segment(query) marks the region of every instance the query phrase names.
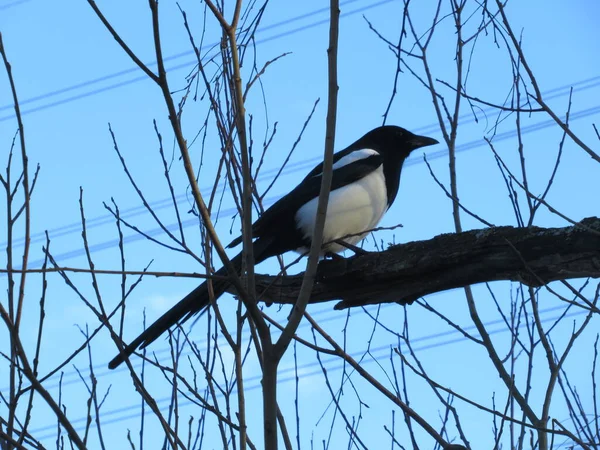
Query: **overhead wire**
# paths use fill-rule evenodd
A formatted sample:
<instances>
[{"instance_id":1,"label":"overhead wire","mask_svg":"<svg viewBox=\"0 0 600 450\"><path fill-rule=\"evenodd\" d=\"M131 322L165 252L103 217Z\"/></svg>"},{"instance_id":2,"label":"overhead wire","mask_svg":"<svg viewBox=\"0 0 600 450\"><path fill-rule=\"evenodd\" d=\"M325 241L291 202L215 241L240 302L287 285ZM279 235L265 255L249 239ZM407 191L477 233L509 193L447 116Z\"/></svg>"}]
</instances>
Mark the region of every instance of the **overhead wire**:
<instances>
[{"instance_id":1,"label":"overhead wire","mask_svg":"<svg viewBox=\"0 0 600 450\"><path fill-rule=\"evenodd\" d=\"M554 88L544 92L544 97L548 100L568 95L572 86L575 93L600 86L600 76L596 76ZM319 162L320 156L295 162L289 163L282 172L283 176L306 170ZM81 222L74 222L47 230L50 237L55 238L70 234L80 232ZM109 213L90 218L86 222L89 230L106 224L113 223L114 217ZM147 212L146 207L141 205L120 210L122 218L130 218ZM156 211L172 206L172 197L165 197L148 203ZM575 120L595 114L600 106L596 106L574 113L571 119ZM272 179L279 169L273 168L262 171L257 181ZM425 133L435 131L439 126L436 122L416 128L414 131L418 133ZM46 231L32 233L30 244L44 242L46 238ZM474 122L476 118L470 113L465 113L458 118L462 125ZM537 131L535 127L544 128L553 124L553 120L547 120L536 125L532 125L527 128L528 132ZM498 134L494 139L504 139L507 133L509 137L517 136L514 131ZM25 238L14 238L13 245L17 248L23 245ZM180 194L175 196L177 203L187 200L187 194ZM491 106L482 110L482 114L489 114L495 110ZM200 189L203 193L209 192L212 187L206 186ZM414 161L409 159L405 165L410 166ZM224 181L218 184L218 189L222 189ZM468 145L474 145L477 141L471 141ZM437 151L433 159L440 157ZM4 241L0 246L6 246L8 242ZM468 148L462 148L463 152Z\"/></svg>"},{"instance_id":2,"label":"overhead wire","mask_svg":"<svg viewBox=\"0 0 600 450\"><path fill-rule=\"evenodd\" d=\"M565 95L571 86L586 89L598 85L600 77L590 78L549 90L545 93L550 96ZM320 158L316 157L295 163L289 164L282 174L286 175L305 170L318 162ZM75 232L80 230L80 223L76 222L68 225L50 230L50 234L54 238ZM88 228L111 223L115 219L109 214L87 220ZM551 119L543 122L521 128L521 133L525 134L549 127L555 123ZM105 249L113 248L119 244L118 240L111 240L90 246L90 250L94 253ZM56 259L62 261L84 255L82 248L54 255ZM573 113L570 118L573 121L600 112L600 106ZM480 140L475 140L458 146L456 151L460 152L473 149L485 144ZM137 206L123 211L124 218L146 212L145 206ZM516 136L517 131L510 131L497 134L494 139L499 142ZM160 209L171 205L171 199L167 198L150 203L154 207ZM139 233L124 237L124 243L131 243L144 238ZM428 160L435 160L447 154L443 150L428 154ZM156 236L163 233L162 228L158 227L144 232L150 236ZM237 213L237 208L230 208L221 212L221 216L230 217ZM197 224L197 217L183 222L184 228ZM438 125L431 124L417 128L415 132L422 132ZM406 166L423 163L422 159L411 159L406 162ZM38 242L46 236L43 232L33 236L32 242ZM277 169L272 169L263 172L262 176L266 178L273 175ZM272 196L265 201L265 206L271 205L278 197ZM463 123L469 119L474 120L471 114L466 114L463 118ZM306 17L326 9L324 8L298 17ZM178 228L178 224L171 224L166 227L171 230ZM32 262L33 266L41 264L42 260ZM182 200L184 196L180 195L176 200ZM346 3L351 3L357 0L352 0ZM170 58L177 58L177 54Z\"/></svg>"},{"instance_id":3,"label":"overhead wire","mask_svg":"<svg viewBox=\"0 0 600 450\"><path fill-rule=\"evenodd\" d=\"M0 11L9 9L22 4L29 2L33 0L17 0L4 4L0 5Z\"/></svg>"},{"instance_id":4,"label":"overhead wire","mask_svg":"<svg viewBox=\"0 0 600 450\"><path fill-rule=\"evenodd\" d=\"M415 353L446 346L452 344L467 341L461 331L453 330L411 339L411 344ZM139 403L113 409L102 413L103 418L102 423L108 425L140 416L140 407ZM361 360L361 366L388 361L392 345L383 345L368 351L371 358ZM332 357L322 360L328 374L344 369L349 367L340 357ZM320 364L316 361L298 366L303 378L322 374ZM256 375L244 379L244 392L250 392L261 388L261 375ZM295 380L295 368L291 366L279 371L278 383L284 384ZM160 409L167 408L172 400L172 395L154 400ZM56 428L56 423L29 430L32 434L36 435ZM501 326L488 331L489 336L501 334L512 331L505 326ZM83 429L88 418L83 416L71 421L75 428ZM570 318L587 314L583 309L563 315L562 318ZM351 353L350 356L355 359L362 357L366 354L367 348ZM504 325L502 318L484 323L487 328L494 325ZM449 337L445 341L438 342L418 344L436 337ZM541 320L542 324L549 323L561 317L561 314L545 318ZM558 306L539 311L543 314L552 312L565 306ZM178 401L178 406L183 407L194 403L188 400ZM46 439L55 436L55 434L40 435L38 439ZM467 332L475 330L475 325L464 327ZM526 327L522 320L519 325L519 329ZM145 414L152 414L150 410L146 409ZM121 415L129 411L136 411L129 414ZM222 396L219 392L218 396Z\"/></svg>"},{"instance_id":5,"label":"overhead wire","mask_svg":"<svg viewBox=\"0 0 600 450\"><path fill-rule=\"evenodd\" d=\"M542 129L551 125L555 122L550 120L542 124L536 124L529 127L525 127L520 131L524 134ZM452 339L439 344L430 344L417 348L418 351L433 348L464 340L464 336L460 335L458 338ZM571 121L600 111L600 106L575 113L571 116ZM120 416L114 419L104 420L103 423L108 424L127 419L136 416L136 414L126 416ZM453 332L445 332L426 336L415 340L414 342L430 339ZM515 136L510 131L496 136L496 139L507 139ZM120 408L108 414L115 414L139 407L140 406L136 405L135 406ZM478 146L476 145L465 144L464 147L457 147L457 152L464 150L469 150ZM113 372L100 369L96 375L97 378L104 376ZM390 347L386 345L375 349L370 353L374 354ZM249 386L248 391L260 388L260 382L255 385ZM501 322L501 320L486 322L486 327ZM583 311L567 314L568 317L584 314ZM295 378L291 376L287 378L281 378L282 384ZM540 312L545 313L553 311L561 307L554 307ZM161 349L154 354L167 353L169 349ZM157 401L159 404L171 398L170 397ZM433 159L438 158L443 155L437 155L428 159ZM229 210L224 213L234 213L235 209ZM325 321L336 320L336 317L331 317ZM339 368L327 369L331 371L339 370ZM318 313L324 313L330 310L322 310ZM414 160L414 164L419 163L421 160ZM179 405L183 406L190 402L184 402ZM492 335L503 330L499 330L491 333ZM65 385L73 383L68 380ZM372 363L374 360L368 360L367 363ZM544 323L552 319L545 319ZM320 369L314 373L320 373ZM311 366L303 366L303 368L310 367ZM44 431L45 428L37 431ZM106 417L107 413L102 414Z\"/></svg>"},{"instance_id":6,"label":"overhead wire","mask_svg":"<svg viewBox=\"0 0 600 450\"><path fill-rule=\"evenodd\" d=\"M552 118L548 120L526 126L521 126L520 131L514 130L498 133L494 137L494 142L501 142L516 137L519 132L522 136L554 126L555 122ZM283 171L286 175L311 168L319 161L319 156L299 162ZM569 117L570 123L589 116L600 113L600 105L571 113ZM117 238L89 245L89 250L93 253L117 247L120 242ZM79 248L54 254L54 258L61 262L84 255L86 249ZM456 146L455 152L460 153L480 147L487 146L486 142L480 139L476 139ZM104 215L87 222L88 228L111 223L115 219L110 215ZM123 243L131 243L147 239L142 234L134 233L123 237ZM427 152L427 161L433 161L447 155L447 151L443 150L433 152ZM238 212L236 207L221 210L219 218L233 217ZM148 230L144 230L145 234L151 237L155 237L164 233L163 227L158 227ZM198 218L194 216L190 219L183 220L181 225L184 229L198 224ZM74 223L66 226L69 230L62 233L62 235L80 232L80 223ZM412 158L405 161L405 167L424 163L423 159ZM32 242L41 242L46 236L36 232L32 237ZM143 213L146 209L142 207L134 207L134 212L128 216L123 215L124 218ZM278 196L270 196L263 203L266 208L278 199ZM39 266L45 261L42 258L30 261L29 266L34 267ZM179 223L173 223L165 226L170 231L175 231L179 229ZM0 273L0 278L7 275ZM159 202L164 202L169 199L164 199ZM165 207L170 204L164 203Z\"/></svg>"},{"instance_id":7,"label":"overhead wire","mask_svg":"<svg viewBox=\"0 0 600 450\"><path fill-rule=\"evenodd\" d=\"M95 244L89 245L89 250L93 254L106 249L116 248L119 244L119 240L117 239ZM53 255L57 261L62 261L81 256L86 252L82 248L69 251ZM554 125L554 120L549 120L541 124L536 124L520 128L523 135ZM600 106L571 114L570 120L573 121L591 114L600 112ZM473 141L456 147L456 152L458 153L476 148L485 144L480 141ZM123 243L131 243L145 239L145 237L139 234L132 234L123 238ZM497 134L494 141L499 141L509 139L516 135L516 131ZM158 236L164 233L163 228L157 227L151 230L145 230L144 233L149 236L154 237ZM221 211L220 217L230 217L237 213L237 208L229 208ZM197 218L194 218L182 221L182 227L187 228L190 226L197 225ZM429 162L445 155L445 151L432 152L428 157ZM315 161L309 159L300 167L295 167L294 172L303 169L305 164L311 168ZM412 159L405 162L407 166L424 163L422 159ZM277 197L270 197L263 203L267 206L276 201ZM178 230L179 224L175 223L167 226L170 231ZM32 261L31 266L34 267L41 264L43 260ZM157 351L158 353L167 352L169 349L162 349ZM331 310L327 308L317 313L325 313Z\"/></svg>"},{"instance_id":8,"label":"overhead wire","mask_svg":"<svg viewBox=\"0 0 600 450\"><path fill-rule=\"evenodd\" d=\"M19 101L21 106L84 87L132 73L138 72L140 68L136 66L90 80ZM600 75L550 89L543 93L545 99L548 100L568 94L571 88L576 92L593 88L600 85ZM329 11L326 6L270 25L266 25L260 28L257 33L262 33ZM146 79L145 75L134 79L121 82L41 107L45 109L82 98ZM296 33L320 25L328 23L328 19L324 19L257 41L258 44ZM80 231L80 222L74 222L66 225L48 230L49 235L53 238ZM287 165L285 174L297 172L318 162L319 157ZM109 213L101 216L92 218L87 221L88 228L92 228L112 222L113 218ZM355 10L345 12L342 17L349 16L388 3L393 0L385 0L367 5ZM127 218L143 213L147 210L142 205L122 210L122 217ZM164 62L170 62L194 54L193 49L165 57ZM171 205L171 197L149 203L154 208L160 209ZM43 242L46 238L46 231L31 234L31 243ZM459 119L463 125L477 120L473 114L465 113ZM418 132L434 131L438 126L436 122L414 130ZM169 70L175 70L195 64L195 61L171 67ZM23 238L17 238L12 242L17 248L24 244ZM347 6L361 0L345 0L340 6ZM0 111L9 109L13 107L11 102L0 107ZM261 175L265 176L274 174L278 169L270 169ZM202 46L203 50L210 49L219 43L215 43ZM491 112L494 108L489 107L482 110L483 114ZM176 197L177 201L185 199L185 194L181 194ZM9 119L15 115L0 117L0 121ZM153 61L146 64L151 67L157 64ZM28 112L34 112L40 109L35 109ZM2 246L8 244L3 241Z\"/></svg>"},{"instance_id":9,"label":"overhead wire","mask_svg":"<svg viewBox=\"0 0 600 450\"><path fill-rule=\"evenodd\" d=\"M86 376L90 374L90 370L86 368L82 368L77 371L74 370L58 373L44 381L46 389L53 389L58 388L60 384L64 387L81 382L80 376ZM310 313L313 318L318 320L319 324L323 324L340 319L339 312L327 307ZM103 361L94 365L94 375L98 379L111 375L115 375L120 372L127 371L127 367L123 366L114 370L107 369L107 361ZM455 331L447 331L430 334L410 340L413 344L428 341L446 336L453 333ZM152 356L162 362L171 357L171 351L170 347L163 347L149 352ZM195 335L190 334L189 337L194 341L201 352L205 350L208 344L205 335L201 334L198 339ZM542 316L564 308L563 304L551 307L540 309L540 315ZM378 305L372 305L365 307L370 310L374 310L378 308L385 309L395 306L389 303ZM485 323L486 328L504 323L502 319L495 319ZM310 326L309 322L303 321L298 328L300 331ZM139 368L142 364L141 360L132 360L133 366ZM191 350L186 350L181 353L181 358L191 354ZM443 292L439 292L428 295L428 298L440 296ZM465 331L471 331L475 330L474 326L465 327ZM49 382L50 380L60 378L60 381ZM2 391L8 390L8 386L5 386Z\"/></svg>"},{"instance_id":10,"label":"overhead wire","mask_svg":"<svg viewBox=\"0 0 600 450\"><path fill-rule=\"evenodd\" d=\"M143 75L89 91L32 108L22 108L30 103L34 103L79 89L124 76L141 72L138 66L128 68L96 78L32 97L26 98L19 102L21 107L21 115L25 115L75 101L121 87L147 80L147 75ZM167 67L167 72L171 72L196 65L197 61L194 50L187 50L164 58L163 62L168 63L189 56L191 60ZM259 28L255 34L259 35L270 30L274 29L326 12L329 8L319 8L319 9ZM328 23L329 19L323 19L271 36L255 40L255 44L258 45L316 27ZM339 18L345 18L392 2L395 0L381 0L353 10L342 12ZM219 41L201 46L201 51L206 51L219 46ZM13 108L12 102L0 106L0 112ZM4 116L0 116L0 122L14 118L14 112ZM362 0L347 0L340 5L346 6ZM150 61L146 66L151 67L156 66L156 61Z\"/></svg>"},{"instance_id":11,"label":"overhead wire","mask_svg":"<svg viewBox=\"0 0 600 450\"><path fill-rule=\"evenodd\" d=\"M33 103L78 89L136 72L138 68L131 68L101 77L24 100L21 104L28 104ZM128 80L44 105L25 110L24 115L63 104L143 80L148 78L144 76ZM549 99L566 95L568 87L574 87L574 91L589 89L600 85L600 75L546 91L545 98ZM320 13L329 9L322 8L263 28L259 32L264 32ZM257 41L258 44L302 31L328 22L328 20L319 21ZM313 158L290 165L285 172L286 175L304 170L318 162L320 158ZM78 222L53 229L54 237L65 235L79 230L80 224ZM555 123L551 119L522 129L522 135L547 128ZM571 121L579 119L600 112L600 105L574 113L570 117ZM349 16L390 2L393 0L383 0L342 15ZM99 226L110 222L115 219L108 214L90 220L92 226ZM469 150L483 145L480 139L463 144L457 148L457 152ZM119 242L114 240L92 246L94 252L115 246ZM82 255L82 251L71 251L56 256L62 260ZM146 211L144 207L134 207L124 210L124 214L138 215ZM495 135L495 140L504 140L516 136L516 130ZM172 61L193 54L189 51L167 57L164 61ZM160 209L170 205L170 199L163 199L152 203ZM170 71L176 70L193 65L195 61L190 61L170 67ZM0 10L9 8L32 0L21 0L4 5L0 5ZM419 351L459 341L465 338L460 338L435 345L423 346ZM445 156L445 151L432 153L427 159L431 160ZM436 128L438 124L431 124L420 128L414 131L420 132ZM224 216L233 215L238 211L234 208L223 211ZM407 166L422 163L421 159L407 161ZM185 222L186 227L197 223L197 218ZM102 422L111 423L125 419L120 417ZM108 413L113 414L131 409L126 407ZM261 387L259 382L247 390L253 390ZM390 346L384 346L373 351L389 350ZM475 120L472 115L466 114L463 119ZM134 235L126 238L127 243L135 240ZM341 3L345 5L353 3L359 0L351 0ZM7 109L13 105L0 106L0 111ZM283 378L282 382L292 381L293 377ZM7 120L14 116L0 117L0 121ZM276 197L270 197L266 204L275 201ZM153 229L150 234L159 233L161 229ZM273 175L268 170L263 176ZM182 200L184 196L178 196L178 200ZM212 44L202 47L211 48ZM44 431L44 427L35 431ZM315 373L321 373L319 368ZM176 223L169 226L176 227ZM37 237L39 242L41 233ZM431 339L431 337L426 337L422 339ZM134 406L139 409L139 404ZM136 413L133 417L140 415ZM339 370L341 367L332 370ZM370 360L366 363L374 362Z\"/></svg>"}]
</instances>

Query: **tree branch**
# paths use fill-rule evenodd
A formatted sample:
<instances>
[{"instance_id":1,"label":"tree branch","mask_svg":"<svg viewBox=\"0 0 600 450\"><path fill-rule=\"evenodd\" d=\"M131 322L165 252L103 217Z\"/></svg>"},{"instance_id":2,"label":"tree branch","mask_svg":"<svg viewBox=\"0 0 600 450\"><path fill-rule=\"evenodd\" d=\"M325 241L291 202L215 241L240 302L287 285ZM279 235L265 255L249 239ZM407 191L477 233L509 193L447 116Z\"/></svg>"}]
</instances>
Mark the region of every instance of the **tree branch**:
<instances>
[{"instance_id":1,"label":"tree branch","mask_svg":"<svg viewBox=\"0 0 600 450\"><path fill-rule=\"evenodd\" d=\"M328 260L320 262L310 302L314 303L341 300L336 309L391 302L410 303L423 296L437 292L483 282L509 280L523 283L529 286L541 286L552 281L586 277L600 278L600 218L586 218L577 225L561 228L544 228L538 227L518 228L505 226L441 235L430 240L413 242L394 246L383 252L369 253L341 260ZM257 275L256 281L261 300L267 302L293 304L298 296L304 273L291 276L277 276Z\"/></svg>"}]
</instances>

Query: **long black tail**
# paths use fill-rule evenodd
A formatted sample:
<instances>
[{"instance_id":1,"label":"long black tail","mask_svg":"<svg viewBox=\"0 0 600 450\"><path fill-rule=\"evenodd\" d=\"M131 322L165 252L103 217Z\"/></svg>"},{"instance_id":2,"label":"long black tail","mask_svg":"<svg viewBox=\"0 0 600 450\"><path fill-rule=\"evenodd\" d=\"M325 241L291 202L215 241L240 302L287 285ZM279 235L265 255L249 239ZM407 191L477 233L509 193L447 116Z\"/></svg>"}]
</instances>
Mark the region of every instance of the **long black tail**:
<instances>
[{"instance_id":1,"label":"long black tail","mask_svg":"<svg viewBox=\"0 0 600 450\"><path fill-rule=\"evenodd\" d=\"M142 349L146 347L177 323L182 323L197 313L209 306L210 302L208 283L204 282L192 291L158 319L132 342L124 348L122 352L110 361L108 367L114 369L139 348ZM255 265L274 255L272 243L269 239L257 239L253 244ZM214 296L216 300L229 288L230 283L226 278L212 280ZM242 264L242 252L230 260L239 275ZM215 273L220 277L226 277L228 273L224 266Z\"/></svg>"}]
</instances>

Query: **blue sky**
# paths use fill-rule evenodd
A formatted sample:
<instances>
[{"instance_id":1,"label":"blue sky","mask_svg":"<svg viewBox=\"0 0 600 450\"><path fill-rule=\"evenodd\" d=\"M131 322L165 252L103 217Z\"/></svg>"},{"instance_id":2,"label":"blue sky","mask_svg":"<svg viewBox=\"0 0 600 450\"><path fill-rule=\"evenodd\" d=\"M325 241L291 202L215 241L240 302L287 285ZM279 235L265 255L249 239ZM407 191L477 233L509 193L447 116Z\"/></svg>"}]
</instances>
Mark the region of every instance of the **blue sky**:
<instances>
[{"instance_id":1,"label":"blue sky","mask_svg":"<svg viewBox=\"0 0 600 450\"><path fill-rule=\"evenodd\" d=\"M32 266L39 266L44 230L50 230L51 249L61 266L85 267L79 225L79 187L83 187L90 242L97 268L119 268L116 227L101 203L114 198L123 212L143 230L156 230L120 168L107 127L109 123L137 181L168 225L175 221L162 173L152 121L156 119L169 155L174 151L160 91L127 58L84 1L0 1L0 29L12 65L24 115L29 161L42 167L32 206ZM267 198L275 199L295 185L322 155L326 108L327 9L318 1L294 2L274 1L267 9L257 36L257 59L263 63L287 51L292 53L271 66L262 79L268 105L268 122L279 127L259 185L264 190L285 157L317 99L322 98L289 167ZM549 102L562 116L568 105L568 87L573 86L573 129L589 145L598 147L591 125L600 115L600 41L597 28L600 5L592 0L566 2L533 0L509 3L507 10L515 30L523 30L524 51ZM363 15L394 42L397 38L403 2L354 0L343 2L340 28L339 97L336 149L343 148L382 121L394 78L395 58L368 28ZM490 406L492 394L504 392L484 352L417 305L405 309L387 304L379 310L385 324L400 331L407 314L411 338L430 374L460 393ZM458 143L459 194L464 205L495 225L516 225L501 174L482 136L490 136L496 113L479 113L476 123L465 102ZM453 231L450 202L431 177L419 153L408 160L396 202L381 225L403 224L397 231L377 233L377 242L407 242ZM84 339L77 326L97 326L96 319L58 276L50 276L41 373L55 366ZM139 428L139 402L125 370L110 372L105 367L115 348L105 332L93 341L94 363L102 392L113 385L102 411L109 448L120 448L128 431ZM548 202L574 220L598 214L597 189L600 167L567 138L560 168ZM313 353L299 350L303 447L327 438L327 425L315 426L323 412L330 421L329 395ZM542 193L552 168L562 133L541 114L523 118L524 142L532 192ZM191 279L146 279L129 299L125 336L131 340L142 327L142 311L152 320L196 285ZM494 46L490 35L476 48L469 80L469 94L502 103L512 82L505 51ZM429 94L405 71L388 122L442 140ZM99 6L143 61L154 61L147 2L101 2ZM164 51L172 88L180 88L194 61L177 6L164 1L162 21ZM349 330L347 346L349 353L363 356L374 323L364 311L336 312L327 304L309 308L327 331L340 338L343 327ZM139 270L153 260L152 271L202 271L192 260L146 242L126 232L128 269ZM361 430L370 448L390 441L382 427L391 423L391 404L355 377L369 410L364 409ZM453 79L453 35L449 23L431 47L430 58L437 78ZM490 448L492 429L491 418L461 404L465 430L474 448ZM71 417L81 427L85 416L85 390L71 365L65 369L63 395ZM427 302L467 328L471 325L462 290L429 296ZM16 129L5 74L0 73L0 147L6 155ZM372 353L363 362L385 381L380 364L389 369L390 346L398 345L395 337L378 328L371 343ZM511 168L519 170L513 118L508 118L497 130L496 147ZM411 376L411 404L428 419L437 421L439 405L423 383ZM581 350L567 361L574 367L585 367L573 376L582 391L588 390L592 334L584 335ZM293 358L282 361L280 393L285 413L293 413ZM55 424L40 400L30 428L51 445L55 435ZM36 330L40 279L31 275L24 328ZM261 142L267 120L258 90L248 98L248 112L255 116L256 142ZM448 182L448 161L443 144L427 151L434 171L443 182ZM500 317L485 286L474 288L484 319L494 324ZM258 367L252 358L246 370L249 404L260 406ZM191 137L204 119L206 103L190 104L183 123ZM103 300L115 306L121 293L119 278L100 277ZM181 168L174 168L175 189L183 211L189 210L190 196ZM230 237L232 200L225 196L217 227L226 242ZM546 321L558 316L566 307L543 291L540 306ZM490 287L507 308L517 286L494 282ZM159 373L147 381L157 400L168 398L169 389ZM209 188L217 159L204 156L200 187ZM201 26L202 9L195 1L181 1L195 27ZM537 226L563 226L567 223L547 211L540 211ZM432 2L422 2L414 12L421 27L431 14ZM491 326L498 345L506 345L510 337L500 322ZM190 334L203 346L206 339L206 323L201 319ZM339 385L341 362L324 357L331 376ZM559 348L573 323L567 320L553 335ZM346 385L345 404L356 416L359 402ZM188 238L197 245L198 225L186 215ZM159 340L149 349L164 358L168 357L166 340ZM86 295L93 295L88 276L73 276ZM250 421L253 439L261 443L259 413ZM208 19L206 44L214 44L215 23ZM338 424L332 442L347 442L346 432ZM536 357L540 382L545 380L543 354ZM559 400L552 413L561 420L567 416ZM199 414L196 407L182 406L182 417ZM478 228L482 225L464 215L465 228ZM57 377L47 382L51 393L58 396ZM73 362L84 371L88 365L84 354ZM161 434L148 427L147 446ZM34 333L23 335L28 348L33 349ZM286 311L270 307L269 313L284 319ZM275 264L266 262L258 271L273 272ZM200 160L199 146L192 147L193 158ZM4 392L8 378L0 377L0 389ZM310 339L310 330L304 324L301 334ZM6 330L2 328L0 339L6 342ZM207 449L214 446L208 433ZM98 448L94 437L89 447Z\"/></svg>"}]
</instances>

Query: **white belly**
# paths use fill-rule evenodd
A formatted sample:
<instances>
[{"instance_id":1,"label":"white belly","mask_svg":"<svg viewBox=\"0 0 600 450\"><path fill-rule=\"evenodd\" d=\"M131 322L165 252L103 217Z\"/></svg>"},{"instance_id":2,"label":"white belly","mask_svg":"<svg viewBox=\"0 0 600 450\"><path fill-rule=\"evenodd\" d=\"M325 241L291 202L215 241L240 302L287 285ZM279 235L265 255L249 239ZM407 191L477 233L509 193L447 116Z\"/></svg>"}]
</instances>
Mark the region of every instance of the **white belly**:
<instances>
[{"instance_id":1,"label":"white belly","mask_svg":"<svg viewBox=\"0 0 600 450\"><path fill-rule=\"evenodd\" d=\"M381 166L370 174L358 181L341 188L335 190L330 193L324 229L323 243L326 244L323 252L339 252L347 249L341 245L336 243L326 243L340 239L350 244L355 244L362 240L367 234L372 229L377 225L387 210L387 192L382 168ZM318 201L316 197L301 207L295 217L298 228L309 241L313 235Z\"/></svg>"}]
</instances>

